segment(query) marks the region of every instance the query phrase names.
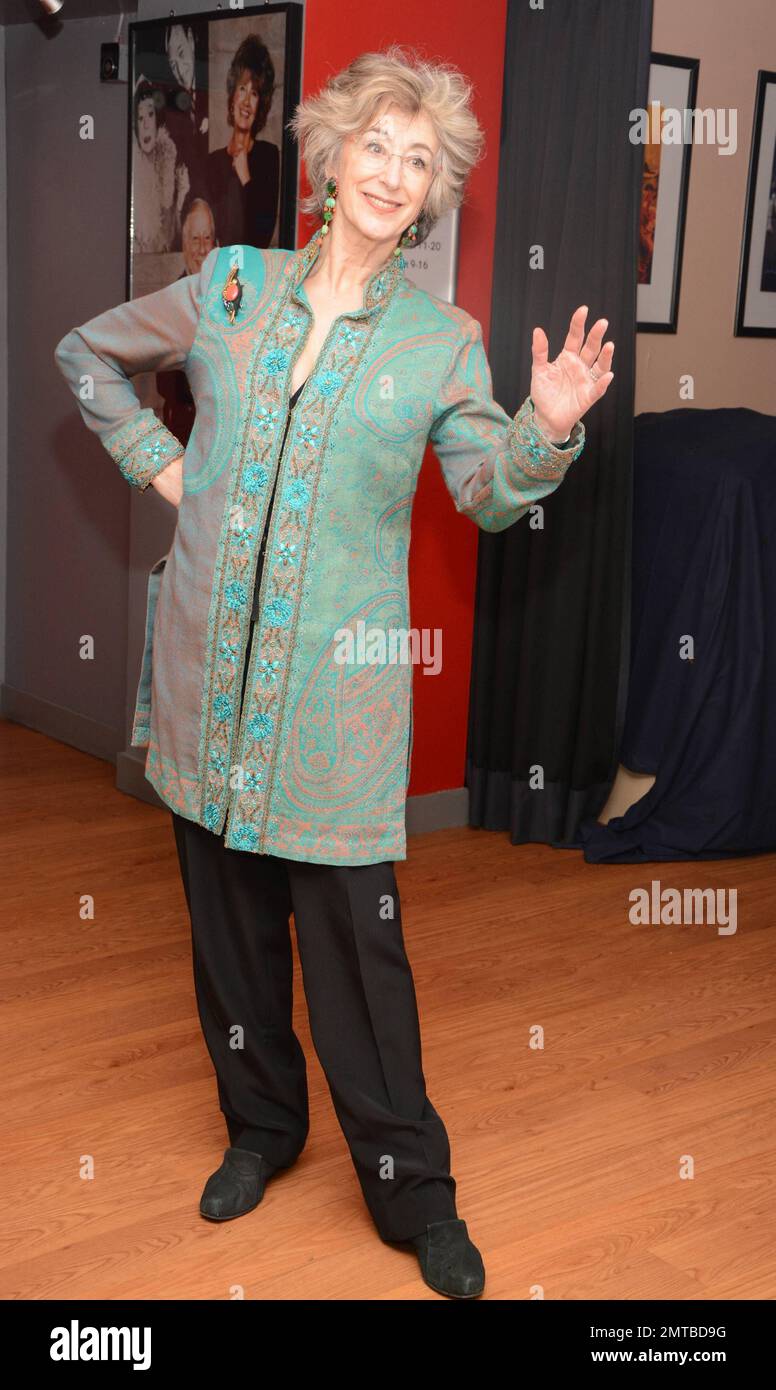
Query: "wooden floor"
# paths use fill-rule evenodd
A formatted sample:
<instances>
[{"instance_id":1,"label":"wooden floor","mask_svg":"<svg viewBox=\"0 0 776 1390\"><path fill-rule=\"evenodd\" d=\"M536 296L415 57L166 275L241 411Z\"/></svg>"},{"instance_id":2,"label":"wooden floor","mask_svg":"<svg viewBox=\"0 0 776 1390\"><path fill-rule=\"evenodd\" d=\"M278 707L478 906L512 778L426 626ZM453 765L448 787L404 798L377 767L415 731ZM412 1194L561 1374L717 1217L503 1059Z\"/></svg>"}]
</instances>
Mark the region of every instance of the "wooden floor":
<instances>
[{"instance_id":1,"label":"wooden floor","mask_svg":"<svg viewBox=\"0 0 776 1390\"><path fill-rule=\"evenodd\" d=\"M410 839L408 859L397 864L405 936L420 1004L427 1089L450 1134L459 1211L485 1259L489 1299L774 1299L776 1290L776 855L695 864L588 866L578 852L509 844L506 834L456 830ZM367 1211L310 1037L297 958L295 1024L309 1061L311 1134L299 1164L269 1185L263 1204L242 1219L218 1226L198 1216L198 1199L227 1142L194 998L188 925L169 815L115 791L113 767L7 721L0 726L3 751L2 1120L5 1148L0 1294L3 1299L230 1299L239 1288L247 1299L439 1300L421 1280L415 1255L382 1244ZM655 879L665 886L738 889L738 931L722 937L714 926L631 925L629 892ZM94 899L94 920L79 916L84 894ZM544 1029L544 1048L529 1046L535 1028Z\"/></svg>"}]
</instances>

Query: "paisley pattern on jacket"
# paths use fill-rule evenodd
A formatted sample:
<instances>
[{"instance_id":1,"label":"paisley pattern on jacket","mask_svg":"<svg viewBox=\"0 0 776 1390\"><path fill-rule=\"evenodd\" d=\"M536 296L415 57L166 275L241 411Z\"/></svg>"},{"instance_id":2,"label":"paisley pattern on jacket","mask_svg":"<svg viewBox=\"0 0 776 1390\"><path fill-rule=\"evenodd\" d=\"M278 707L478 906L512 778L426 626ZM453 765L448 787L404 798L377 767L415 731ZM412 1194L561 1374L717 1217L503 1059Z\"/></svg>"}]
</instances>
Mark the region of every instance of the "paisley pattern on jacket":
<instances>
[{"instance_id":1,"label":"paisley pattern on jacket","mask_svg":"<svg viewBox=\"0 0 776 1390\"><path fill-rule=\"evenodd\" d=\"M557 487L584 444L584 427L578 423L566 448L553 447L536 429L530 396L512 418L495 402L479 324L468 313L413 286L399 257L371 277L360 309L335 318L298 401L281 451L293 371L313 324L304 281L321 248L320 231L298 252L231 247L212 250L198 274L99 316L62 339L55 356L74 391L85 375L94 377L93 401L78 406L129 482L142 490L182 451L184 488L172 549L150 575L145 644L131 742L147 748L146 775L165 803L225 839L228 848L326 863L359 864L406 857L404 814L412 743L412 664L404 641L410 626L407 570L412 504L426 444L432 442L455 506L484 530L501 531ZM134 372L185 366L197 407L196 423L186 451L150 409L143 410L128 379ZM244 288L240 310L231 324L220 294L234 262ZM270 520L259 594L259 620L251 631L250 614L260 543L268 513ZM366 632L374 646L345 661L346 638Z\"/></svg>"}]
</instances>

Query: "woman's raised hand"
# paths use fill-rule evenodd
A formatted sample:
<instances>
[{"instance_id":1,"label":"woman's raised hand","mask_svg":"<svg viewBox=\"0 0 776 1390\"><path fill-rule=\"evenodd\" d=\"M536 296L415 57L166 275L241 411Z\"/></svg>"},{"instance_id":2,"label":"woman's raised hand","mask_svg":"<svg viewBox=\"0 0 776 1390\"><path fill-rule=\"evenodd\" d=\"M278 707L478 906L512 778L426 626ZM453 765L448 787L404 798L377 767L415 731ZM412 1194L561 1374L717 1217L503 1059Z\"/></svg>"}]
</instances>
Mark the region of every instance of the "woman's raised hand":
<instances>
[{"instance_id":1,"label":"woman's raised hand","mask_svg":"<svg viewBox=\"0 0 776 1390\"><path fill-rule=\"evenodd\" d=\"M532 339L532 372L530 392L534 405L536 423L549 440L556 441L564 440L570 433L574 425L606 391L614 375L610 368L615 345L611 340L602 347L602 340L609 321L605 317L596 321L585 338L583 330L589 306L582 305L573 313L563 348L554 361L548 361L549 344L544 329L534 327Z\"/></svg>"}]
</instances>

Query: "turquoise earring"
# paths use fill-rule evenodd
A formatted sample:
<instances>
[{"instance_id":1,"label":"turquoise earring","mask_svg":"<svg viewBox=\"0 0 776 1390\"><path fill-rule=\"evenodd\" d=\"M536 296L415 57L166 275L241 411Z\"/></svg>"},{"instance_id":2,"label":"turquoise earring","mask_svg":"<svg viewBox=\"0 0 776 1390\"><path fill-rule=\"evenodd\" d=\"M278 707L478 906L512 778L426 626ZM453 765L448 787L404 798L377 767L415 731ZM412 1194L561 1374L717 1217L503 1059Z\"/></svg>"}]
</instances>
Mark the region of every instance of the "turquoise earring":
<instances>
[{"instance_id":1,"label":"turquoise earring","mask_svg":"<svg viewBox=\"0 0 776 1390\"><path fill-rule=\"evenodd\" d=\"M328 196L327 196L324 202L323 219L323 224L320 230L322 236L328 234L330 221L331 221L336 204L336 193L337 191L336 180L328 179L326 186Z\"/></svg>"},{"instance_id":2,"label":"turquoise earring","mask_svg":"<svg viewBox=\"0 0 776 1390\"><path fill-rule=\"evenodd\" d=\"M414 244L417 238L418 226L414 222L403 234L399 244L393 254L398 255L402 246Z\"/></svg>"}]
</instances>

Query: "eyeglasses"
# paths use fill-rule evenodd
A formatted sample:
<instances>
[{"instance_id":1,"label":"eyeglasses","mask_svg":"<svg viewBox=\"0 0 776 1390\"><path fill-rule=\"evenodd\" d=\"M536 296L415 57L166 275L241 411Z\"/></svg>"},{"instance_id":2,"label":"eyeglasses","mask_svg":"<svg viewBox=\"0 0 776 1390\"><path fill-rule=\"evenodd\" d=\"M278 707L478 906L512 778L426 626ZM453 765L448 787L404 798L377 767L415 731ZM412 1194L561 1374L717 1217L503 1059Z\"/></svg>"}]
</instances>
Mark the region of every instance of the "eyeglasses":
<instances>
[{"instance_id":1,"label":"eyeglasses","mask_svg":"<svg viewBox=\"0 0 776 1390\"><path fill-rule=\"evenodd\" d=\"M363 165L371 171L376 172L384 170L396 153L377 135L370 133L357 140L356 145L358 156ZM410 155L399 156L405 172L413 182L423 181L433 169L433 160L424 153L418 152Z\"/></svg>"}]
</instances>

